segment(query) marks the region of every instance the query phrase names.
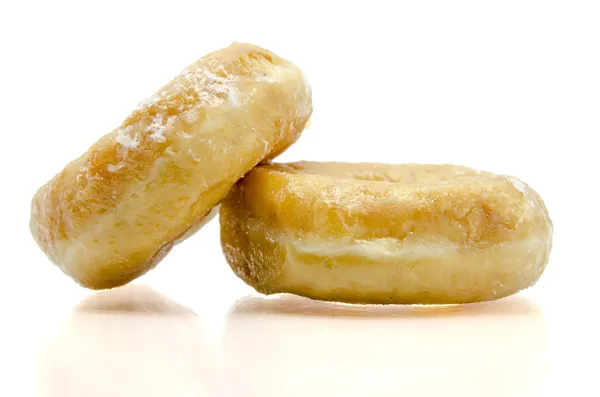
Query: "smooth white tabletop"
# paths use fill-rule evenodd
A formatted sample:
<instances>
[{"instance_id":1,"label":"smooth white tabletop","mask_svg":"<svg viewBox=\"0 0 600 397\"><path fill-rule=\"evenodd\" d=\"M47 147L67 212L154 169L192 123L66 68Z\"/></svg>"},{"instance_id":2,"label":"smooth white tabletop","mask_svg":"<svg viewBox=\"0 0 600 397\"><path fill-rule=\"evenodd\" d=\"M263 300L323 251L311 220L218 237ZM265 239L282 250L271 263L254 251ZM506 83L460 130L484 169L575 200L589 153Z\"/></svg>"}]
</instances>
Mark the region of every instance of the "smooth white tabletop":
<instances>
[{"instance_id":1,"label":"smooth white tabletop","mask_svg":"<svg viewBox=\"0 0 600 397\"><path fill-rule=\"evenodd\" d=\"M482 304L442 306L367 306L324 303L288 295L268 297L257 294L235 277L222 258L218 248L218 224L216 220L175 250L160 266L132 284L111 291L91 292L76 285L33 249L28 257L35 258L37 275L27 274L27 288L15 283L5 283L7 309L2 334L2 362L8 369L0 391L19 391L12 395L53 397L90 396L255 396L266 397L305 396L394 396L402 394L425 396L546 396L557 391L585 395L598 388L594 358L599 355L595 304L577 295L576 288L563 289L574 280L561 279L559 269L569 263L558 248L546 273L538 285L513 297Z\"/></svg>"}]
</instances>

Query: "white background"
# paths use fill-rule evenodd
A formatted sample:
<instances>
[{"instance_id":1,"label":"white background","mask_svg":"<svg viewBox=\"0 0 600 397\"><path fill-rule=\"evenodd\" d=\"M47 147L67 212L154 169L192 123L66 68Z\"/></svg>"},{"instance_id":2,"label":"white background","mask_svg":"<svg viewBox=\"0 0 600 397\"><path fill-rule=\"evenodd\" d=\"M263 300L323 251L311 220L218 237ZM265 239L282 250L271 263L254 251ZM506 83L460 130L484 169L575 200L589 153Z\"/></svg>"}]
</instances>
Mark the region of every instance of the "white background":
<instances>
[{"instance_id":1,"label":"white background","mask_svg":"<svg viewBox=\"0 0 600 397\"><path fill-rule=\"evenodd\" d=\"M600 395L597 375L599 350L596 302L600 264L598 257L598 135L600 128L600 4L594 1L294 1L196 1L185 2L111 1L3 1L0 6L0 112L4 149L2 157L2 263L0 267L2 322L0 329L0 395L61 397L80 396L394 396L398 395L497 396ZM555 225L554 247L546 273L535 287L513 298L491 304L441 309L373 308L334 306L286 297L267 302L233 276L221 254L216 220L177 248L158 267L131 286L96 297L74 283L47 260L28 233L29 203L36 189L101 136L119 125L134 107L194 60L235 40L255 43L293 61L304 71L313 89L314 113L311 127L279 160L321 160L440 163L453 163L518 176L543 196Z\"/></svg>"}]
</instances>

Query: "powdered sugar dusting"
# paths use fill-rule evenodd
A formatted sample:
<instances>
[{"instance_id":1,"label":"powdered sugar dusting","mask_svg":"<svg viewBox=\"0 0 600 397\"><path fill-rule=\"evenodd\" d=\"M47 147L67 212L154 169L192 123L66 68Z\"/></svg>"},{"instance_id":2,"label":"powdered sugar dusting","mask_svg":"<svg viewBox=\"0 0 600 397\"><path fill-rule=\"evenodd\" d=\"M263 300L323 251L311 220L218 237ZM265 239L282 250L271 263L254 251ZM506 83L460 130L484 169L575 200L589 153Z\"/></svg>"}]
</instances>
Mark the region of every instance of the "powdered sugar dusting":
<instances>
[{"instance_id":1,"label":"powdered sugar dusting","mask_svg":"<svg viewBox=\"0 0 600 397\"><path fill-rule=\"evenodd\" d=\"M203 59L185 69L180 75L176 77L172 84L161 90L138 105L138 110L147 111L147 109L154 108L150 122L145 129L144 134L151 141L159 143L166 142L168 133L178 117L189 125L196 123L201 118L196 106L217 106L227 101L232 107L241 107L243 102L237 87L237 77L228 73L220 62ZM134 126L129 126L125 129L120 129L117 133L115 140L127 149L134 149L139 147L141 135L134 133ZM167 117L173 108L178 110L180 115ZM184 138L191 138L189 134L181 133ZM136 128L144 128L137 124ZM184 95L178 97L179 93Z\"/></svg>"},{"instance_id":2,"label":"powdered sugar dusting","mask_svg":"<svg viewBox=\"0 0 600 397\"><path fill-rule=\"evenodd\" d=\"M158 93L144 100L138 104L138 109L146 108L149 107L158 101L159 99L160 98Z\"/></svg>"},{"instance_id":3,"label":"powdered sugar dusting","mask_svg":"<svg viewBox=\"0 0 600 397\"><path fill-rule=\"evenodd\" d=\"M115 165L109 164L108 164L107 168L109 172L115 172L124 167L125 165L126 164L122 161L121 161Z\"/></svg>"},{"instance_id":4,"label":"powdered sugar dusting","mask_svg":"<svg viewBox=\"0 0 600 397\"><path fill-rule=\"evenodd\" d=\"M164 134L165 127L162 115L158 114L153 120L151 124L150 124L148 128L151 133L150 138L155 141L160 143L165 142L166 138Z\"/></svg>"},{"instance_id":5,"label":"powdered sugar dusting","mask_svg":"<svg viewBox=\"0 0 600 397\"><path fill-rule=\"evenodd\" d=\"M192 124L196 122L198 119L199 118L198 113L196 110L191 110L187 112L185 116L185 119L188 124Z\"/></svg>"},{"instance_id":6,"label":"powdered sugar dusting","mask_svg":"<svg viewBox=\"0 0 600 397\"><path fill-rule=\"evenodd\" d=\"M129 125L128 127L119 129L116 134L115 141L124 147L128 149L132 149L136 148L139 144L139 135L133 135L132 137L133 127Z\"/></svg>"},{"instance_id":7,"label":"powdered sugar dusting","mask_svg":"<svg viewBox=\"0 0 600 397\"><path fill-rule=\"evenodd\" d=\"M156 142L161 143L165 142L167 138L166 136L166 132L171 129L177 118L176 116L171 116L166 119L163 115L159 113L154 118L148 127L148 131L151 133L149 137L152 140Z\"/></svg>"},{"instance_id":8,"label":"powdered sugar dusting","mask_svg":"<svg viewBox=\"0 0 600 397\"><path fill-rule=\"evenodd\" d=\"M238 96L238 92L234 90L232 90L228 92L228 98L231 105L235 107L239 107L241 106L241 102Z\"/></svg>"},{"instance_id":9,"label":"powdered sugar dusting","mask_svg":"<svg viewBox=\"0 0 600 397\"><path fill-rule=\"evenodd\" d=\"M195 91L202 103L207 106L215 106L221 104L225 97L234 107L239 107L241 103L236 85L236 79L225 71L222 65L215 64L205 60L202 60L195 65L186 69L182 74L183 78L188 82ZM215 74L208 68L212 67L219 71L221 75Z\"/></svg>"}]
</instances>

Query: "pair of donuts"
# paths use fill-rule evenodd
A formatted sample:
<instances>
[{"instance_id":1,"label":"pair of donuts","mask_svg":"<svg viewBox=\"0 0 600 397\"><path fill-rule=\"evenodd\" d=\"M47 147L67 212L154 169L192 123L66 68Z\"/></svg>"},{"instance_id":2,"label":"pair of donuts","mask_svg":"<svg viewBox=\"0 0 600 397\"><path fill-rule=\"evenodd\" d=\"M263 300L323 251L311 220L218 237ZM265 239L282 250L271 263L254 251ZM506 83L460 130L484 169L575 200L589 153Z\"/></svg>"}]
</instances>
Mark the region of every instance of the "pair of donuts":
<instances>
[{"instance_id":1,"label":"pair of donuts","mask_svg":"<svg viewBox=\"0 0 600 397\"><path fill-rule=\"evenodd\" d=\"M273 164L269 161L296 141L312 114L311 88L298 67L266 50L249 44L236 43L196 61L136 109L118 128L102 138L37 192L32 202L31 231L38 244L54 263L81 285L94 289L113 288L127 283L154 267L169 250L207 221L209 213L220 203L221 243L226 258L235 274L258 291L267 294L286 292L318 299L356 303L462 303L498 299L533 285L545 269L552 243L552 225L541 197L521 180L451 165L314 163Z\"/></svg>"}]
</instances>

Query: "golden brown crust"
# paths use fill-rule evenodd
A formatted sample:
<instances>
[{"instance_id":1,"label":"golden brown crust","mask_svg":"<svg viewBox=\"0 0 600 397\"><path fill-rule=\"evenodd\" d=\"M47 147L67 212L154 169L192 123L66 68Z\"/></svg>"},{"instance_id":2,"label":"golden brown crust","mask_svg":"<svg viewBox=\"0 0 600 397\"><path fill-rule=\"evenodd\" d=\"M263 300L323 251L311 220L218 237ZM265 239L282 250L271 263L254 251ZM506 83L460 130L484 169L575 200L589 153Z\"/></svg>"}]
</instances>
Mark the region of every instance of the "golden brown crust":
<instances>
[{"instance_id":1,"label":"golden brown crust","mask_svg":"<svg viewBox=\"0 0 600 397\"><path fill-rule=\"evenodd\" d=\"M543 202L533 190L518 179L450 165L407 165L320 163L294 163L257 166L240 181L221 205L222 244L230 265L241 278L263 293L290 292L320 299L378 303L455 303L494 299L511 294L534 283L544 271L551 245L552 225Z\"/></svg>"},{"instance_id":2,"label":"golden brown crust","mask_svg":"<svg viewBox=\"0 0 600 397\"><path fill-rule=\"evenodd\" d=\"M35 239L53 262L82 285L92 288L108 288L123 284L151 269L177 240L201 220L241 176L262 160L282 151L297 139L312 112L310 87L299 70L294 65L264 49L249 44L235 43L228 47L210 54L189 66L131 114L120 127L103 137L38 191L32 202L31 230Z\"/></svg>"}]
</instances>

